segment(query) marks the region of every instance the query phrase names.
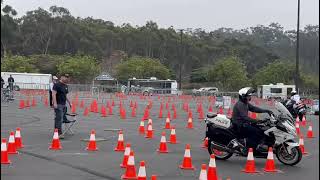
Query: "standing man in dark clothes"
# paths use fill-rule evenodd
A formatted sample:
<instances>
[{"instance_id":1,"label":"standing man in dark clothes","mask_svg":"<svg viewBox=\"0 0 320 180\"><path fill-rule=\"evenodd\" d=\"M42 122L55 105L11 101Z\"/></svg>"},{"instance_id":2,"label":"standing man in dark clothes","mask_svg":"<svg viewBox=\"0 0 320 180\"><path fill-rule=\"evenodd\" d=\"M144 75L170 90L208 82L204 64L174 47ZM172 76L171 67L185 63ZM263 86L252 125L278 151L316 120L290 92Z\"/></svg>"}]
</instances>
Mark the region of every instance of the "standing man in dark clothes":
<instances>
[{"instance_id":1,"label":"standing man in dark clothes","mask_svg":"<svg viewBox=\"0 0 320 180\"><path fill-rule=\"evenodd\" d=\"M9 78L8 77L8 82L10 90L13 91L14 78L13 78L11 74Z\"/></svg>"},{"instance_id":2,"label":"standing man in dark clothes","mask_svg":"<svg viewBox=\"0 0 320 180\"><path fill-rule=\"evenodd\" d=\"M62 122L66 123L70 123L71 122L67 120L66 116L67 106L66 108L66 103L67 101L70 107L73 106L67 96L68 92L68 87L67 83L69 82L69 75L67 74L63 74L58 82L53 85L52 94L53 105L55 113L55 128L58 129L59 137L59 138L63 139L64 138L62 134Z\"/></svg>"}]
</instances>

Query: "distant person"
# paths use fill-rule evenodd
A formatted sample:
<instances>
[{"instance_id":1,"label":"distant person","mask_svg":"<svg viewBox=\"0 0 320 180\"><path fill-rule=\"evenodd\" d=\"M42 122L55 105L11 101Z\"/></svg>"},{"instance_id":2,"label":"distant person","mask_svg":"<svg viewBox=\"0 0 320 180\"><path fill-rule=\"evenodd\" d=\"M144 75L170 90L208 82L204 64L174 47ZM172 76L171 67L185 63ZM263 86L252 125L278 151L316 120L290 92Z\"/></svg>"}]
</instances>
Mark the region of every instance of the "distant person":
<instances>
[{"instance_id":1,"label":"distant person","mask_svg":"<svg viewBox=\"0 0 320 180\"><path fill-rule=\"evenodd\" d=\"M54 84L58 82L58 80L57 76L53 76L52 78L52 82L48 85L50 86L49 89L49 95L50 107L53 107L52 95L52 91Z\"/></svg>"},{"instance_id":2,"label":"distant person","mask_svg":"<svg viewBox=\"0 0 320 180\"><path fill-rule=\"evenodd\" d=\"M296 105L297 104L301 102L300 99L301 99L299 93L298 95L297 91L293 90L291 93L291 98L290 99L294 101Z\"/></svg>"},{"instance_id":3,"label":"distant person","mask_svg":"<svg viewBox=\"0 0 320 180\"><path fill-rule=\"evenodd\" d=\"M2 90L5 83L1 75L1 88Z\"/></svg>"},{"instance_id":4,"label":"distant person","mask_svg":"<svg viewBox=\"0 0 320 180\"><path fill-rule=\"evenodd\" d=\"M64 74L60 76L60 81L59 81L53 85L52 92L52 96L53 104L55 115L55 123L54 127L57 129L58 129L59 138L63 139L64 138L62 134L62 123L69 123L71 122L67 120L66 115L67 110L66 103L67 101L70 107L73 106L67 96L68 92L68 87L67 83L69 82L69 76L68 74Z\"/></svg>"},{"instance_id":5,"label":"distant person","mask_svg":"<svg viewBox=\"0 0 320 180\"><path fill-rule=\"evenodd\" d=\"M10 77L8 79L8 84L11 91L13 91L14 79L11 74Z\"/></svg>"}]
</instances>

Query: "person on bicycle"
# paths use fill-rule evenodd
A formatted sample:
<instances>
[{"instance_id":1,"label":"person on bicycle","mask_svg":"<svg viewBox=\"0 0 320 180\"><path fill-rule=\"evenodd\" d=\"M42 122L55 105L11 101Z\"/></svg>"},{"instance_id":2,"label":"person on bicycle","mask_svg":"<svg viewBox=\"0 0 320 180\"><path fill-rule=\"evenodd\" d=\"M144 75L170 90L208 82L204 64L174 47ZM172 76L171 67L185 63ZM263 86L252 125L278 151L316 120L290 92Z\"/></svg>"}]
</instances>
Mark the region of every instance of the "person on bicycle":
<instances>
[{"instance_id":1,"label":"person on bicycle","mask_svg":"<svg viewBox=\"0 0 320 180\"><path fill-rule=\"evenodd\" d=\"M8 77L8 82L10 91L13 91L14 79L11 74L9 78Z\"/></svg>"}]
</instances>

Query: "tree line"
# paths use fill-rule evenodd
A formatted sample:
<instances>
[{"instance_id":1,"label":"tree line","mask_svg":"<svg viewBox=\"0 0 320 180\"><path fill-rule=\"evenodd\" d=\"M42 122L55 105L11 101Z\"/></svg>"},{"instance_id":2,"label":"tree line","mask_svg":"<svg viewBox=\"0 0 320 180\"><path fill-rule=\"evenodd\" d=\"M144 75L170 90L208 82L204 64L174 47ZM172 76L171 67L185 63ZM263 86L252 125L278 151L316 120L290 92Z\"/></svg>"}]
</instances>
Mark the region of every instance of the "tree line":
<instances>
[{"instance_id":1,"label":"tree line","mask_svg":"<svg viewBox=\"0 0 320 180\"><path fill-rule=\"evenodd\" d=\"M13 69L20 71L35 71L55 74L64 71L72 71L67 68L63 68L61 64L78 68L72 70L81 72L71 72L79 82L89 81L93 77L103 71L107 71L120 79L127 78L127 70L123 70L123 64L135 64L135 66L142 66L141 61L158 61L162 67L157 68L145 69L145 75L156 76L154 69L167 68L164 78L178 78L180 65L182 72L182 79L187 88L187 83L210 83L217 84L227 90L233 90L244 83L253 85L278 82L291 83L293 79L291 69L295 61L296 30L285 30L279 23L272 23L267 26L260 25L239 30L228 28L221 28L208 32L202 29L185 29L182 34L173 27L162 28L152 21L148 21L144 26L133 26L127 23L117 26L113 22L100 19L95 19L91 17L83 18L72 16L68 9L62 7L52 6L47 10L40 8L30 11L18 18L17 13L11 6L7 5L1 9L1 63L6 66L0 70L13 70L8 67L27 66ZM305 88L318 88L319 66L319 25L308 25L301 30L300 39L300 63L303 76L301 80ZM269 74L275 72L283 74L288 71L286 79L281 76L270 78ZM13 60L26 62L22 64L16 62L16 66L12 66ZM87 79L83 80L82 72L88 72ZM234 80L235 85L230 85L230 78ZM238 77L239 73L245 77ZM226 75L231 77L224 79Z\"/></svg>"}]
</instances>

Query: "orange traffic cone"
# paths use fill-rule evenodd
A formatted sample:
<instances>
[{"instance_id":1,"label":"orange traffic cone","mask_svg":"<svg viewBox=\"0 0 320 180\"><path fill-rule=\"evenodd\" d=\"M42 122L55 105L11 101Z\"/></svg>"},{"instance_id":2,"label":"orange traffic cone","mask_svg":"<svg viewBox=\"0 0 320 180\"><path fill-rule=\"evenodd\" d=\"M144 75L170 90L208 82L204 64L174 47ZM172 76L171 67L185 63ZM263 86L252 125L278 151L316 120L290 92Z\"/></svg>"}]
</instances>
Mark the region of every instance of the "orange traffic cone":
<instances>
[{"instance_id":1,"label":"orange traffic cone","mask_svg":"<svg viewBox=\"0 0 320 180\"><path fill-rule=\"evenodd\" d=\"M300 133L300 128L299 123L296 123L295 125L297 134L299 135Z\"/></svg>"},{"instance_id":2,"label":"orange traffic cone","mask_svg":"<svg viewBox=\"0 0 320 180\"><path fill-rule=\"evenodd\" d=\"M21 132L19 127L17 128L16 129L15 136L15 140L16 148L19 149L24 147L23 142L22 144Z\"/></svg>"},{"instance_id":3,"label":"orange traffic cone","mask_svg":"<svg viewBox=\"0 0 320 180\"><path fill-rule=\"evenodd\" d=\"M192 117L191 119L189 116L188 121L187 128L192 129L193 129Z\"/></svg>"},{"instance_id":4,"label":"orange traffic cone","mask_svg":"<svg viewBox=\"0 0 320 180\"><path fill-rule=\"evenodd\" d=\"M216 168L215 155L213 154L211 154L209 164L208 170L208 174L207 176L208 180L218 180L218 177Z\"/></svg>"},{"instance_id":5,"label":"orange traffic cone","mask_svg":"<svg viewBox=\"0 0 320 180\"><path fill-rule=\"evenodd\" d=\"M45 97L45 101L44 102L45 106L48 106L48 99L49 98Z\"/></svg>"},{"instance_id":6,"label":"orange traffic cone","mask_svg":"<svg viewBox=\"0 0 320 180\"><path fill-rule=\"evenodd\" d=\"M125 151L124 143L123 132L121 131L119 131L118 140L117 147L113 150L118 151Z\"/></svg>"},{"instance_id":7,"label":"orange traffic cone","mask_svg":"<svg viewBox=\"0 0 320 180\"><path fill-rule=\"evenodd\" d=\"M98 150L96 146L95 134L95 130L92 130L91 133L89 142L87 146L86 150L91 151L97 151Z\"/></svg>"},{"instance_id":8,"label":"orange traffic cone","mask_svg":"<svg viewBox=\"0 0 320 180\"><path fill-rule=\"evenodd\" d=\"M313 133L312 126L310 123L307 133L307 138L314 138Z\"/></svg>"},{"instance_id":9,"label":"orange traffic cone","mask_svg":"<svg viewBox=\"0 0 320 180\"><path fill-rule=\"evenodd\" d=\"M18 154L18 152L16 150L16 146L15 141L14 132L10 132L9 140L8 145L8 154Z\"/></svg>"},{"instance_id":10,"label":"orange traffic cone","mask_svg":"<svg viewBox=\"0 0 320 180\"><path fill-rule=\"evenodd\" d=\"M249 173L256 173L259 171L256 171L254 158L253 153L253 149L251 148L249 148L249 151L246 164L244 171L243 169L242 172Z\"/></svg>"},{"instance_id":11,"label":"orange traffic cone","mask_svg":"<svg viewBox=\"0 0 320 180\"><path fill-rule=\"evenodd\" d=\"M199 176L199 180L208 180L207 175L207 171L206 164L202 164L201 167L200 175Z\"/></svg>"},{"instance_id":12,"label":"orange traffic cone","mask_svg":"<svg viewBox=\"0 0 320 180\"><path fill-rule=\"evenodd\" d=\"M167 116L165 125L164 129L171 129L170 122L170 117L169 119Z\"/></svg>"},{"instance_id":13,"label":"orange traffic cone","mask_svg":"<svg viewBox=\"0 0 320 180\"><path fill-rule=\"evenodd\" d=\"M1 164L10 164L11 162L8 157L8 153L7 148L6 140L7 139L3 138L1 144Z\"/></svg>"},{"instance_id":14,"label":"orange traffic cone","mask_svg":"<svg viewBox=\"0 0 320 180\"><path fill-rule=\"evenodd\" d=\"M303 136L301 134L299 141L299 147L303 155L304 154L308 154L308 153L305 149Z\"/></svg>"},{"instance_id":15,"label":"orange traffic cone","mask_svg":"<svg viewBox=\"0 0 320 180\"><path fill-rule=\"evenodd\" d=\"M147 132L145 138L151 138L149 139L153 138L153 132L152 125L150 122L147 127Z\"/></svg>"},{"instance_id":16,"label":"orange traffic cone","mask_svg":"<svg viewBox=\"0 0 320 180\"><path fill-rule=\"evenodd\" d=\"M131 151L131 147L130 143L127 143L126 146L123 158L122 164L120 164L121 169L122 168L125 168L127 165L128 159Z\"/></svg>"},{"instance_id":17,"label":"orange traffic cone","mask_svg":"<svg viewBox=\"0 0 320 180\"><path fill-rule=\"evenodd\" d=\"M144 134L145 132L144 126L144 122L142 119L140 122L139 130L139 134Z\"/></svg>"},{"instance_id":18,"label":"orange traffic cone","mask_svg":"<svg viewBox=\"0 0 320 180\"><path fill-rule=\"evenodd\" d=\"M19 109L21 109L25 108L25 105L24 100L20 100L19 107Z\"/></svg>"},{"instance_id":19,"label":"orange traffic cone","mask_svg":"<svg viewBox=\"0 0 320 180\"><path fill-rule=\"evenodd\" d=\"M278 170L276 170L273 156L273 152L272 147L269 147L269 149L267 159L264 170L266 172L278 172Z\"/></svg>"},{"instance_id":20,"label":"orange traffic cone","mask_svg":"<svg viewBox=\"0 0 320 180\"><path fill-rule=\"evenodd\" d=\"M173 111L173 119L177 119L177 112L175 108Z\"/></svg>"},{"instance_id":21,"label":"orange traffic cone","mask_svg":"<svg viewBox=\"0 0 320 180\"><path fill-rule=\"evenodd\" d=\"M187 144L185 150L185 152L183 161L182 165L178 166L182 169L190 170L194 170L195 169L192 164L192 161L190 149L190 144Z\"/></svg>"},{"instance_id":22,"label":"orange traffic cone","mask_svg":"<svg viewBox=\"0 0 320 180\"><path fill-rule=\"evenodd\" d=\"M159 149L157 151L160 153L168 153L167 145L166 140L166 136L165 138L166 133L164 132L162 132L161 141L160 142Z\"/></svg>"},{"instance_id":23,"label":"orange traffic cone","mask_svg":"<svg viewBox=\"0 0 320 180\"><path fill-rule=\"evenodd\" d=\"M88 107L86 107L83 114L84 116L88 116L89 112L89 111Z\"/></svg>"},{"instance_id":24,"label":"orange traffic cone","mask_svg":"<svg viewBox=\"0 0 320 180\"><path fill-rule=\"evenodd\" d=\"M157 180L157 176L156 175L152 175L151 178L151 180Z\"/></svg>"},{"instance_id":25,"label":"orange traffic cone","mask_svg":"<svg viewBox=\"0 0 320 180\"><path fill-rule=\"evenodd\" d=\"M207 136L203 142L202 148L208 148L208 138Z\"/></svg>"},{"instance_id":26,"label":"orange traffic cone","mask_svg":"<svg viewBox=\"0 0 320 180\"><path fill-rule=\"evenodd\" d=\"M134 153L132 150L130 153L130 157L129 155L127 166L126 169L125 174L121 176L121 179L137 179L137 176L135 166Z\"/></svg>"},{"instance_id":27,"label":"orange traffic cone","mask_svg":"<svg viewBox=\"0 0 320 180\"><path fill-rule=\"evenodd\" d=\"M167 113L167 118L169 118L170 120L171 116L170 111L169 109Z\"/></svg>"},{"instance_id":28,"label":"orange traffic cone","mask_svg":"<svg viewBox=\"0 0 320 180\"><path fill-rule=\"evenodd\" d=\"M162 103L159 110L159 114L158 118L162 118L163 116Z\"/></svg>"},{"instance_id":29,"label":"orange traffic cone","mask_svg":"<svg viewBox=\"0 0 320 180\"><path fill-rule=\"evenodd\" d=\"M170 139L169 143L173 144L177 144L178 143L177 140L176 136L175 127L172 127L171 130Z\"/></svg>"},{"instance_id":30,"label":"orange traffic cone","mask_svg":"<svg viewBox=\"0 0 320 180\"><path fill-rule=\"evenodd\" d=\"M58 129L55 129L54 132L53 139L50 147L49 148L49 149L54 150L61 150L62 148L60 142L58 133Z\"/></svg>"},{"instance_id":31,"label":"orange traffic cone","mask_svg":"<svg viewBox=\"0 0 320 180\"><path fill-rule=\"evenodd\" d=\"M102 105L101 108L101 117L107 117L107 114L106 109L104 105Z\"/></svg>"},{"instance_id":32,"label":"orange traffic cone","mask_svg":"<svg viewBox=\"0 0 320 180\"><path fill-rule=\"evenodd\" d=\"M221 107L220 105L218 114L224 114L222 106Z\"/></svg>"},{"instance_id":33,"label":"orange traffic cone","mask_svg":"<svg viewBox=\"0 0 320 180\"><path fill-rule=\"evenodd\" d=\"M141 160L139 169L138 174L138 179L136 180L146 180L147 179L146 172L145 163L146 162L142 161Z\"/></svg>"},{"instance_id":34,"label":"orange traffic cone","mask_svg":"<svg viewBox=\"0 0 320 180\"><path fill-rule=\"evenodd\" d=\"M133 106L132 108L131 117L136 117L136 110Z\"/></svg>"}]
</instances>

